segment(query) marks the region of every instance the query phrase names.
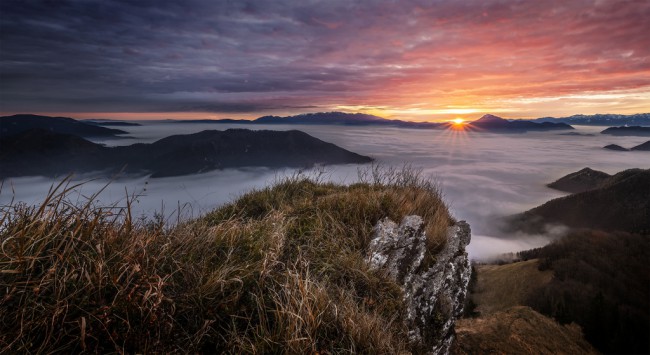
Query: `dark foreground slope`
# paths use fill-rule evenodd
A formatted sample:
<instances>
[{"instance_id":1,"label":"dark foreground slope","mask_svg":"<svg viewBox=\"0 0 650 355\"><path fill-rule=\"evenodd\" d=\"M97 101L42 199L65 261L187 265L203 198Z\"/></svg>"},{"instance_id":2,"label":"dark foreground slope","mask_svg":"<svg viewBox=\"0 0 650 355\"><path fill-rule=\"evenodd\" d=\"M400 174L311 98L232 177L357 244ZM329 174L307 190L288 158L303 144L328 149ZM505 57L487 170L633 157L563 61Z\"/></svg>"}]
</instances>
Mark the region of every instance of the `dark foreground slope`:
<instances>
[{"instance_id":1,"label":"dark foreground slope","mask_svg":"<svg viewBox=\"0 0 650 355\"><path fill-rule=\"evenodd\" d=\"M108 128L65 117L54 117L24 114L8 116L0 117L0 137L5 137L17 134L33 129L42 129L54 133L75 135L83 137L108 137L128 133L121 130Z\"/></svg>"},{"instance_id":2,"label":"dark foreground slope","mask_svg":"<svg viewBox=\"0 0 650 355\"><path fill-rule=\"evenodd\" d=\"M82 172L101 171L111 174L121 171L129 173L151 174L155 177L175 176L205 172L216 169L256 166L271 167L311 167L317 164L367 163L372 159L349 151L332 144L325 142L300 131L255 131L239 129L222 131L205 131L193 134L171 136L149 144L136 144L128 146L108 148L76 136L56 134L41 130L33 130L5 138L0 143L0 163L3 167L0 177L10 177L36 175L66 175L71 172Z\"/></svg>"},{"instance_id":3,"label":"dark foreground slope","mask_svg":"<svg viewBox=\"0 0 650 355\"><path fill-rule=\"evenodd\" d=\"M525 306L518 306L476 319L462 319L456 323L457 341L451 353L455 355L492 354L599 354L596 350L583 339L580 327L573 325L560 325L555 321Z\"/></svg>"},{"instance_id":4,"label":"dark foreground slope","mask_svg":"<svg viewBox=\"0 0 650 355\"><path fill-rule=\"evenodd\" d=\"M630 169L616 174L608 179L598 188L555 199L521 214L510 217L508 221L510 228L536 233L544 230L546 224L560 224L571 227L634 232L650 232L650 169Z\"/></svg>"},{"instance_id":5,"label":"dark foreground slope","mask_svg":"<svg viewBox=\"0 0 650 355\"><path fill-rule=\"evenodd\" d=\"M606 353L648 353L650 348L650 276L647 263L650 258L650 235L644 235L615 232L611 233L589 230L571 232L569 235L542 248L520 253L521 258L539 258L540 270L549 270L553 272L553 280L543 285L530 295L526 304L564 324L575 322L582 327L586 338L599 350Z\"/></svg>"},{"instance_id":6,"label":"dark foreground slope","mask_svg":"<svg viewBox=\"0 0 650 355\"><path fill-rule=\"evenodd\" d=\"M505 264L476 264L472 276L475 281L470 288L470 298L474 307L469 307L469 317L456 321L457 343L451 354L588 354L597 353L593 347L584 339L580 327L574 324L562 324L528 307L528 300L552 280L554 273L550 270L538 271L539 264L537 259Z\"/></svg>"},{"instance_id":7,"label":"dark foreground slope","mask_svg":"<svg viewBox=\"0 0 650 355\"><path fill-rule=\"evenodd\" d=\"M403 290L386 270L374 268L369 261L368 254L375 224L386 217L398 222L408 215L419 215L426 223L427 248L422 260L440 262L439 246L445 244L452 220L435 187L411 175L393 175L376 182L344 186L294 179L243 196L238 200L199 219L172 226L132 219L128 211L93 207L94 196L79 205L63 203L56 193L46 200L42 209L25 206L0 206L0 320L0 354L57 352L64 353L185 353L394 354L416 352L420 344L409 342ZM448 322L443 310L429 316L437 322ZM450 254L456 258L463 249Z\"/></svg>"}]
</instances>

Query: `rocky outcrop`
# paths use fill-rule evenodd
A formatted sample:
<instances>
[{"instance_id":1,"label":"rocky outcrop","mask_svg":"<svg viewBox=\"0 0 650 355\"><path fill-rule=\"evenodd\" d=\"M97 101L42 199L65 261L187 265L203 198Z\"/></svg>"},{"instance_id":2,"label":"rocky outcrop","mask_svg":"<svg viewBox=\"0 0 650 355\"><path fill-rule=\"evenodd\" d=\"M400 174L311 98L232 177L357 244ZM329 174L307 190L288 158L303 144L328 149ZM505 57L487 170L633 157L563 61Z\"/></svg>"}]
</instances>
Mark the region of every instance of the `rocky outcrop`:
<instances>
[{"instance_id":1,"label":"rocky outcrop","mask_svg":"<svg viewBox=\"0 0 650 355\"><path fill-rule=\"evenodd\" d=\"M427 239L422 218L418 216L406 216L399 225L389 219L382 220L376 226L370 246L369 261L373 267L385 269L398 283L402 288L407 309L406 319L411 343L423 346L417 353L447 354L454 339L454 323L462 313L471 273L471 267L464 247L469 244L471 236L469 224L462 221L449 228L445 247L436 256L435 262L425 262Z\"/></svg>"}]
</instances>

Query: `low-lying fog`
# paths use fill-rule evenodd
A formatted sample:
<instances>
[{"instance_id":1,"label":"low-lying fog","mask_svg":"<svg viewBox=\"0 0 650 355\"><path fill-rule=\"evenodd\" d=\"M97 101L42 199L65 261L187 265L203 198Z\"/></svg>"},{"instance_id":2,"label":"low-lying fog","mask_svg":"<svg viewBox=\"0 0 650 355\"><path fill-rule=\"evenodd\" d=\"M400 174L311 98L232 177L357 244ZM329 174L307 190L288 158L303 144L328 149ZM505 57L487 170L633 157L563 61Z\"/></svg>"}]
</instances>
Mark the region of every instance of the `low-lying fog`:
<instances>
[{"instance_id":1,"label":"low-lying fog","mask_svg":"<svg viewBox=\"0 0 650 355\"><path fill-rule=\"evenodd\" d=\"M650 152L623 152L604 150L603 146L614 143L628 148L646 142L648 137L617 137L597 134L605 127L576 126L576 132L595 135L563 135L558 132L542 132L515 134L366 127L279 125L210 124L157 122L144 122L138 127L119 127L129 132L130 138L100 141L108 145L124 145L140 142L151 142L170 135L192 133L207 129L247 128L280 130L297 129L355 152L374 157L380 164L399 166L409 163L437 180L454 216L468 221L472 228L472 241L468 249L471 258L480 259L495 255L544 245L549 239L544 236L504 236L494 226L495 217L521 212L563 194L544 186L560 177L588 166L611 174L629 168L650 168ZM139 196L132 207L134 214L150 216L161 211L171 222L176 219L180 207L182 217L196 216L224 203L253 188L268 185L283 175L292 174L292 170L281 171L258 168L216 171L198 175L153 179L146 177L130 178L124 177L112 182L99 197L102 203L124 203L127 194ZM40 203L55 180L39 177L7 179L0 193L0 204L5 205L13 199L31 204ZM357 177L358 166L334 166L326 168L326 177L336 182L353 182ZM87 182L78 189L77 197L81 199L96 192L108 182L107 178ZM74 181L88 181L87 177L81 176Z\"/></svg>"}]
</instances>

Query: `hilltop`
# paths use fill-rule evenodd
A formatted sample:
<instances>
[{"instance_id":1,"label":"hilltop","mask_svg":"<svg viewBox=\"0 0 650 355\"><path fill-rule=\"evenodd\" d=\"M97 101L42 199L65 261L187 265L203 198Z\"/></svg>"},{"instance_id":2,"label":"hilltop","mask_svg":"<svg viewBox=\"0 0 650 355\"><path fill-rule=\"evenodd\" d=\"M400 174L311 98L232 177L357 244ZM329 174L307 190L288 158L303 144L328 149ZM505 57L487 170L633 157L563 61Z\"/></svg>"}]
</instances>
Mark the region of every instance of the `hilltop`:
<instances>
[{"instance_id":1,"label":"hilltop","mask_svg":"<svg viewBox=\"0 0 650 355\"><path fill-rule=\"evenodd\" d=\"M32 130L4 138L0 143L0 162L4 168L0 171L0 177L9 177L39 175L66 175L72 172L90 172L97 171L112 174L122 171L128 173L149 174L153 177L175 176L199 173L219 169L257 166L270 167L311 167L318 164L327 165L371 162L371 158L357 154L318 139L300 131L254 131L242 129L232 129L224 131L209 130L193 134L169 136L150 144L134 144L129 146L105 147L73 135L57 134L42 130Z\"/></svg>"},{"instance_id":2,"label":"hilltop","mask_svg":"<svg viewBox=\"0 0 650 355\"><path fill-rule=\"evenodd\" d=\"M453 220L434 185L411 172L373 174L372 180L348 186L317 182L295 176L274 186L247 193L236 200L197 219L170 226L159 220L144 221L132 218L128 210L95 205L96 195L76 204L66 200L65 193L55 189L40 206L2 206L0 237L0 287L7 292L0 299L0 353L36 353L54 349L60 352L183 353L405 353L446 352L454 337L453 324L462 308L470 268L464 247L469 241L468 225ZM412 244L413 250L393 249L391 242Z\"/></svg>"},{"instance_id":3,"label":"hilltop","mask_svg":"<svg viewBox=\"0 0 650 355\"><path fill-rule=\"evenodd\" d=\"M602 185L607 179L611 177L609 174L586 167L580 171L569 174L551 183L547 184L548 187L558 190L573 193L578 193L594 189Z\"/></svg>"},{"instance_id":4,"label":"hilltop","mask_svg":"<svg viewBox=\"0 0 650 355\"><path fill-rule=\"evenodd\" d=\"M509 120L490 114L486 114L479 119L468 123L467 125L468 129L483 130L499 132L517 132L536 131L559 130L569 130L574 128L569 125L564 123L555 123L545 122L539 123L523 120Z\"/></svg>"},{"instance_id":5,"label":"hilltop","mask_svg":"<svg viewBox=\"0 0 650 355\"><path fill-rule=\"evenodd\" d=\"M21 114L17 115L0 117L0 137L6 137L24 132L33 129L40 129L59 134L66 134L75 135L83 137L110 137L127 133L123 130L107 128L65 117L55 117L26 114Z\"/></svg>"},{"instance_id":6,"label":"hilltop","mask_svg":"<svg viewBox=\"0 0 650 355\"><path fill-rule=\"evenodd\" d=\"M589 228L613 231L644 232L650 231L650 176L650 169L628 169L605 179L597 178L600 182L595 188L549 201L542 205L520 214L508 218L509 228L533 232L543 231L547 224L559 224L575 228ZM584 184L586 189L591 184ZM578 171L577 176L582 175Z\"/></svg>"},{"instance_id":7,"label":"hilltop","mask_svg":"<svg viewBox=\"0 0 650 355\"><path fill-rule=\"evenodd\" d=\"M634 126L621 126L619 127L610 127L600 132L601 134L605 134L617 136L650 136L650 127Z\"/></svg>"},{"instance_id":8,"label":"hilltop","mask_svg":"<svg viewBox=\"0 0 650 355\"><path fill-rule=\"evenodd\" d=\"M650 151L650 141L648 141L628 149L618 145L614 144L610 144L603 147L605 149L617 151Z\"/></svg>"}]
</instances>

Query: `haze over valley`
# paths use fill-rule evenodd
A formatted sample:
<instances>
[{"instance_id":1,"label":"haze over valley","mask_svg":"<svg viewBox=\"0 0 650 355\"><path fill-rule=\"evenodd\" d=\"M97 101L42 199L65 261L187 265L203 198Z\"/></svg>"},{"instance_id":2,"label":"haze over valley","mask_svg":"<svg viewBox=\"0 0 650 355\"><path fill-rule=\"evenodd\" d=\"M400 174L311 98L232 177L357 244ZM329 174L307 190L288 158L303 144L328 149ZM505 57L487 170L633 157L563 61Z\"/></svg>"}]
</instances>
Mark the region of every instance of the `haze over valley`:
<instances>
[{"instance_id":1,"label":"haze over valley","mask_svg":"<svg viewBox=\"0 0 650 355\"><path fill-rule=\"evenodd\" d=\"M185 123L176 121L158 122L141 121L140 126L118 127L127 132L122 138L96 137L91 140L110 146L125 146L137 143L151 143L174 134L190 134L212 129L299 130L353 152L374 158L376 164L398 168L407 165L420 169L439 184L454 216L469 222L473 229L474 238L468 249L473 258L484 258L544 245L550 238L545 235L513 235L499 230L498 218L524 211L565 194L544 186L558 178L587 166L611 174L631 168L650 167L650 154L641 151L626 153L602 149L606 144L636 145L644 143L648 138L601 135L602 127L574 126L579 136L568 136L554 131L507 134L449 129L427 130L387 127L345 127L322 125L284 125ZM170 221L175 221L179 205L184 216L198 216L252 189L268 185L284 176L295 174L297 169L272 169L268 167L250 167L242 169L213 170L202 174L163 178L152 178L146 175L129 177L127 172L117 176L99 197L102 203L110 204L125 200L126 194L139 195L132 207L136 215L152 216L156 212L163 212ZM4 205L13 199L31 204L40 202L48 189L66 175L61 173L59 178L30 177L5 179L0 202ZM322 173L322 179L351 184L357 179L359 169L367 169L368 165L349 164L322 167L315 171L298 169L313 177ZM77 189L84 195L92 194L111 180L93 174L74 176L74 182L86 182Z\"/></svg>"}]
</instances>

